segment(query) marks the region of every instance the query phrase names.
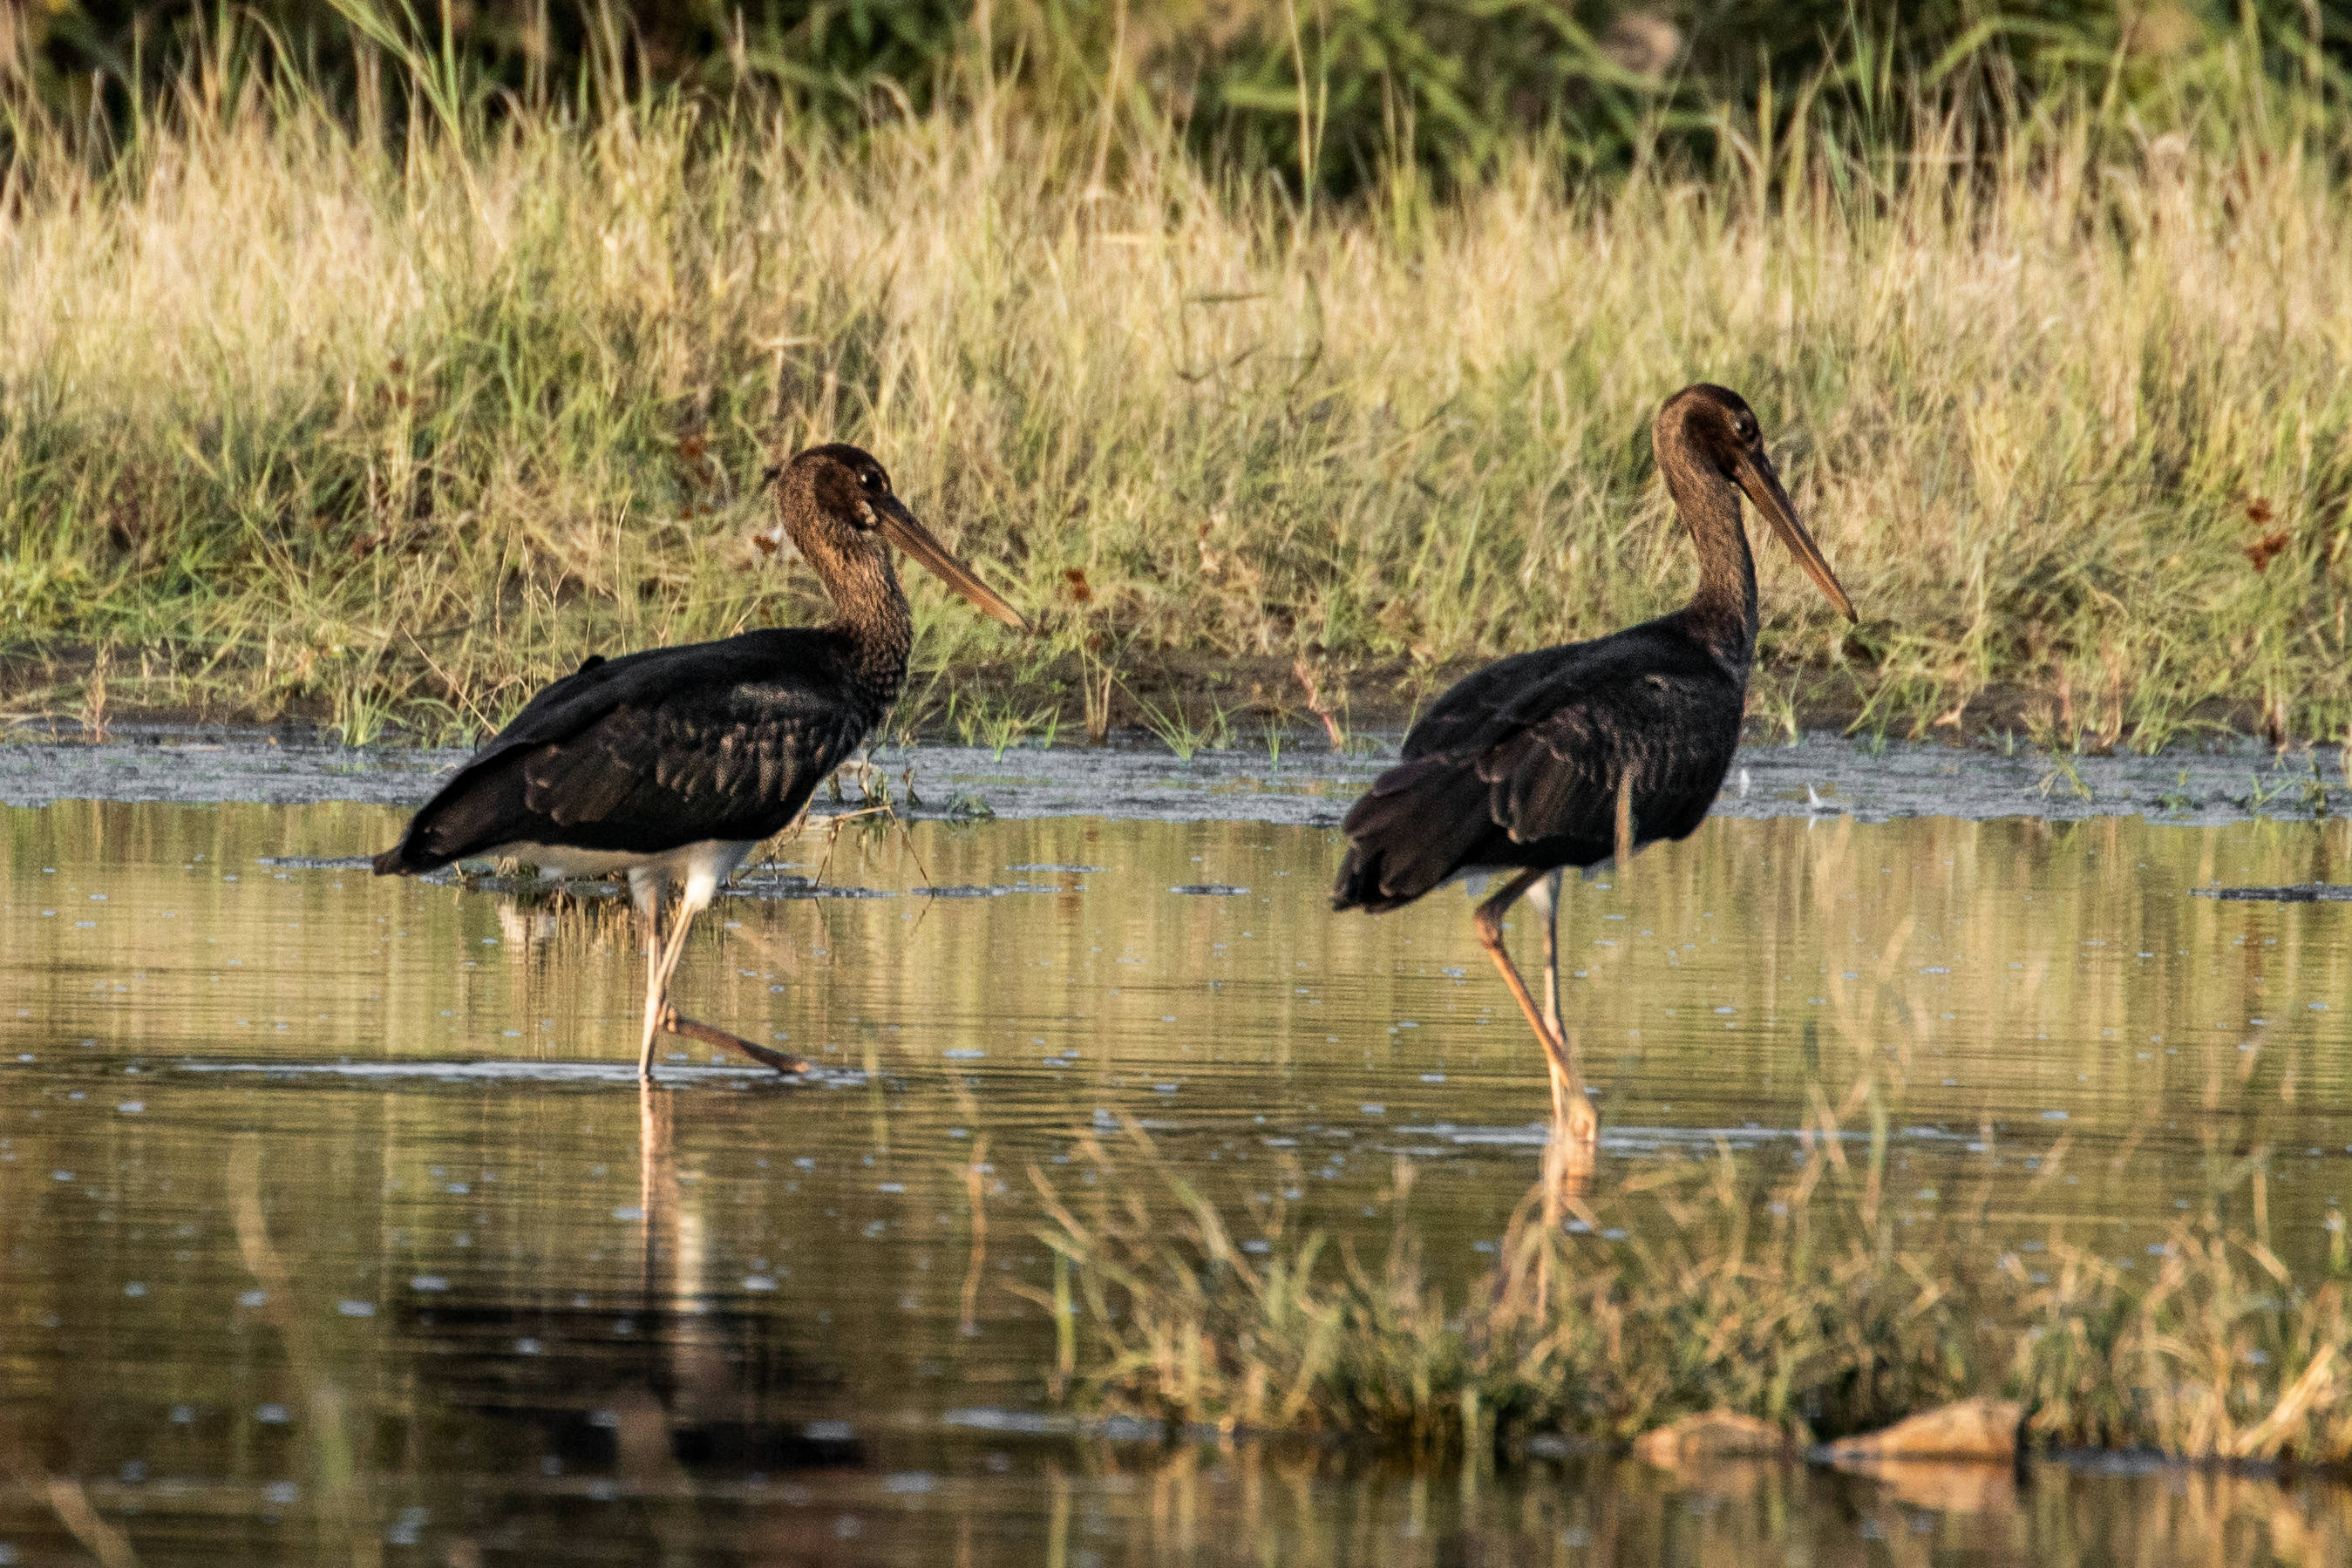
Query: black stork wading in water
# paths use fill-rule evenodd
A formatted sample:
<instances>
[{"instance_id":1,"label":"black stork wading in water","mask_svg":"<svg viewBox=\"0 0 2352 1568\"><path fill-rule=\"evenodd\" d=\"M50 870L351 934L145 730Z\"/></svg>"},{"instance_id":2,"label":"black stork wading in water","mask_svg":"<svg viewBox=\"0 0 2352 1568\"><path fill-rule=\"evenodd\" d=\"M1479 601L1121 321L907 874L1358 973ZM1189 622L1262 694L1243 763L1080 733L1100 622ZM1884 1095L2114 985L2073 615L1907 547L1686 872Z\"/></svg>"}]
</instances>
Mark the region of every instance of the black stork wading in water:
<instances>
[{"instance_id":1,"label":"black stork wading in water","mask_svg":"<svg viewBox=\"0 0 2352 1568\"><path fill-rule=\"evenodd\" d=\"M885 541L897 546L1007 627L1026 631L1024 621L936 539L897 497L883 466L854 445L813 447L772 472L782 526L836 603L840 617L825 627L761 629L715 642L588 659L577 672L545 687L413 818L398 844L373 861L377 874L426 873L469 858L509 858L567 875L625 876L646 930L647 977L638 1076L650 1081L655 1037L664 1029L737 1048L783 1071L804 1064L675 1013L666 997L692 920L762 840L790 825L819 783L856 749L900 695L911 647L913 621ZM660 914L671 883L681 889L664 939Z\"/></svg>"},{"instance_id":2,"label":"black stork wading in water","mask_svg":"<svg viewBox=\"0 0 2352 1568\"><path fill-rule=\"evenodd\" d=\"M1654 422L1656 464L1697 549L1700 585L1684 609L1601 638L1507 657L1453 685L1406 736L1401 762L1382 774L1343 822L1351 843L1334 888L1335 909L1392 910L1461 875L1487 873L1507 878L1475 910L1475 929L1547 1053L1559 1149L1572 1168L1588 1166L1599 1125L1559 1019L1556 909L1562 869L1621 862L1650 841L1687 837L1709 813L1739 739L1759 621L1756 578L1738 500L1743 492L1839 611L1853 620L1852 604L1797 516L1764 448L1755 414L1736 392L1700 382L1672 396ZM1532 895L1545 925L1546 996L1541 1014L1507 955L1502 920L1521 895Z\"/></svg>"}]
</instances>

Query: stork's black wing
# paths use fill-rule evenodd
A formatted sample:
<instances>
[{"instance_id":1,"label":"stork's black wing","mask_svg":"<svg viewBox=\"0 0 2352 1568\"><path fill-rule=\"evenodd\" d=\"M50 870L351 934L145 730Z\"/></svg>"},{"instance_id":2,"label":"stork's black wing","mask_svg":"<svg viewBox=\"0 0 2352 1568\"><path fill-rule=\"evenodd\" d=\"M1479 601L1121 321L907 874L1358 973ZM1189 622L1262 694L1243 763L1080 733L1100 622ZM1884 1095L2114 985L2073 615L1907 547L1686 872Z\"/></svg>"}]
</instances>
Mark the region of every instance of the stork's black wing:
<instances>
[{"instance_id":1,"label":"stork's black wing","mask_svg":"<svg viewBox=\"0 0 2352 1568\"><path fill-rule=\"evenodd\" d=\"M1334 888L1335 907L1398 907L1471 867L1590 865L1613 853L1619 783L1630 778L1636 841L1684 837L1706 816L1737 744L1745 693L1742 685L1678 625L1653 622L1602 639L1509 657L1467 676L1446 693L1407 737L1401 763L1381 775L1343 823L1352 844Z\"/></svg>"},{"instance_id":2,"label":"stork's black wing","mask_svg":"<svg viewBox=\"0 0 2352 1568\"><path fill-rule=\"evenodd\" d=\"M399 845L376 860L379 873L425 871L515 841L649 853L707 840L758 840L785 826L823 778L848 756L879 716L844 674L841 653L824 630L792 629L757 632L714 643L654 650L613 660L593 660L542 691L414 817Z\"/></svg>"}]
</instances>

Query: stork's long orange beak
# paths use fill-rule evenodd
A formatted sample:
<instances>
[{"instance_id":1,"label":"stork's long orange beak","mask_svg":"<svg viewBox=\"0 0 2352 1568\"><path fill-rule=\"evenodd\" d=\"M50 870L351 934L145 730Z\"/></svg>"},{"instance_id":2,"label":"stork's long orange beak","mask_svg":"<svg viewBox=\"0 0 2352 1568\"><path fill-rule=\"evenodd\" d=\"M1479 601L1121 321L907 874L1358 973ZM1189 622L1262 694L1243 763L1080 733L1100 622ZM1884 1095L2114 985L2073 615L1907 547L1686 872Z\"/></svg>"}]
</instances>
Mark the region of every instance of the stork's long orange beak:
<instances>
[{"instance_id":1,"label":"stork's long orange beak","mask_svg":"<svg viewBox=\"0 0 2352 1568\"><path fill-rule=\"evenodd\" d=\"M1849 621L1858 621L1858 614L1812 538L1801 524L1769 457L1759 449L1743 454L1736 470L1740 487L1829 600Z\"/></svg>"},{"instance_id":2,"label":"stork's long orange beak","mask_svg":"<svg viewBox=\"0 0 2352 1568\"><path fill-rule=\"evenodd\" d=\"M1030 629L1024 619L947 549L904 506L892 497L876 508L880 529L887 539L988 614L1017 632L1028 632Z\"/></svg>"}]
</instances>

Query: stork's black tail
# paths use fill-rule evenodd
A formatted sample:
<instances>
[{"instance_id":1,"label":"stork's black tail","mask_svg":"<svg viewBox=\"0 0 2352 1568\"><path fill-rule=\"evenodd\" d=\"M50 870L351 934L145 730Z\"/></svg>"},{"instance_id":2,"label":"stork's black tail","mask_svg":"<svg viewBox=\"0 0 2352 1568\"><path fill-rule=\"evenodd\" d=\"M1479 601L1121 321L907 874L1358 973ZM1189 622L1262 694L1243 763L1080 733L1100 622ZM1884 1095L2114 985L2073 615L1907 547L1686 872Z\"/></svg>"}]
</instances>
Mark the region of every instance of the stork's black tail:
<instances>
[{"instance_id":1,"label":"stork's black tail","mask_svg":"<svg viewBox=\"0 0 2352 1568\"><path fill-rule=\"evenodd\" d=\"M374 875L414 874L438 868L432 865L418 862L408 858L406 841L404 837L402 842L376 855L372 862Z\"/></svg>"},{"instance_id":2,"label":"stork's black tail","mask_svg":"<svg viewBox=\"0 0 2352 1568\"><path fill-rule=\"evenodd\" d=\"M1368 853L1363 845L1352 845L1339 868L1332 894L1332 907L1336 912L1360 908L1377 913L1392 907L1401 901L1388 899L1380 892L1377 853Z\"/></svg>"},{"instance_id":3,"label":"stork's black tail","mask_svg":"<svg viewBox=\"0 0 2352 1568\"><path fill-rule=\"evenodd\" d=\"M1398 765L1381 775L1350 810L1342 826L1352 842L1336 879L1332 897L1334 910L1362 909L1378 914L1411 903L1470 866L1480 841L1496 831L1489 811L1489 786L1470 764L1450 758L1423 758Z\"/></svg>"}]
</instances>

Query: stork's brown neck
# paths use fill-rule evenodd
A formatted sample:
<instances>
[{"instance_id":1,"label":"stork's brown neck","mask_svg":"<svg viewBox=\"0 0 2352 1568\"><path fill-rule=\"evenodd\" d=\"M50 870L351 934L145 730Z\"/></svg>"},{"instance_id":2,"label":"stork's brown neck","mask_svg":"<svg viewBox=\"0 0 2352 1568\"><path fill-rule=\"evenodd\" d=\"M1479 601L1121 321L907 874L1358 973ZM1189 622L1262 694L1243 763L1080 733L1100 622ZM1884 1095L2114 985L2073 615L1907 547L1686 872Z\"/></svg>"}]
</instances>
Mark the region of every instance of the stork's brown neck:
<instances>
[{"instance_id":1,"label":"stork's brown neck","mask_svg":"<svg viewBox=\"0 0 2352 1568\"><path fill-rule=\"evenodd\" d=\"M850 557L824 574L826 587L839 612L828 629L848 646L851 669L860 685L882 708L895 701L902 688L912 645L913 623L909 604L898 582L888 553L877 549L873 554Z\"/></svg>"},{"instance_id":2,"label":"stork's brown neck","mask_svg":"<svg viewBox=\"0 0 2352 1568\"><path fill-rule=\"evenodd\" d=\"M1739 491L1712 461L1688 444L1677 432L1658 443L1659 465L1682 518L1692 536L1699 562L1698 589L1682 614L1685 623L1726 666L1744 678L1752 658L1759 625L1758 592L1753 559L1741 518Z\"/></svg>"}]
</instances>

